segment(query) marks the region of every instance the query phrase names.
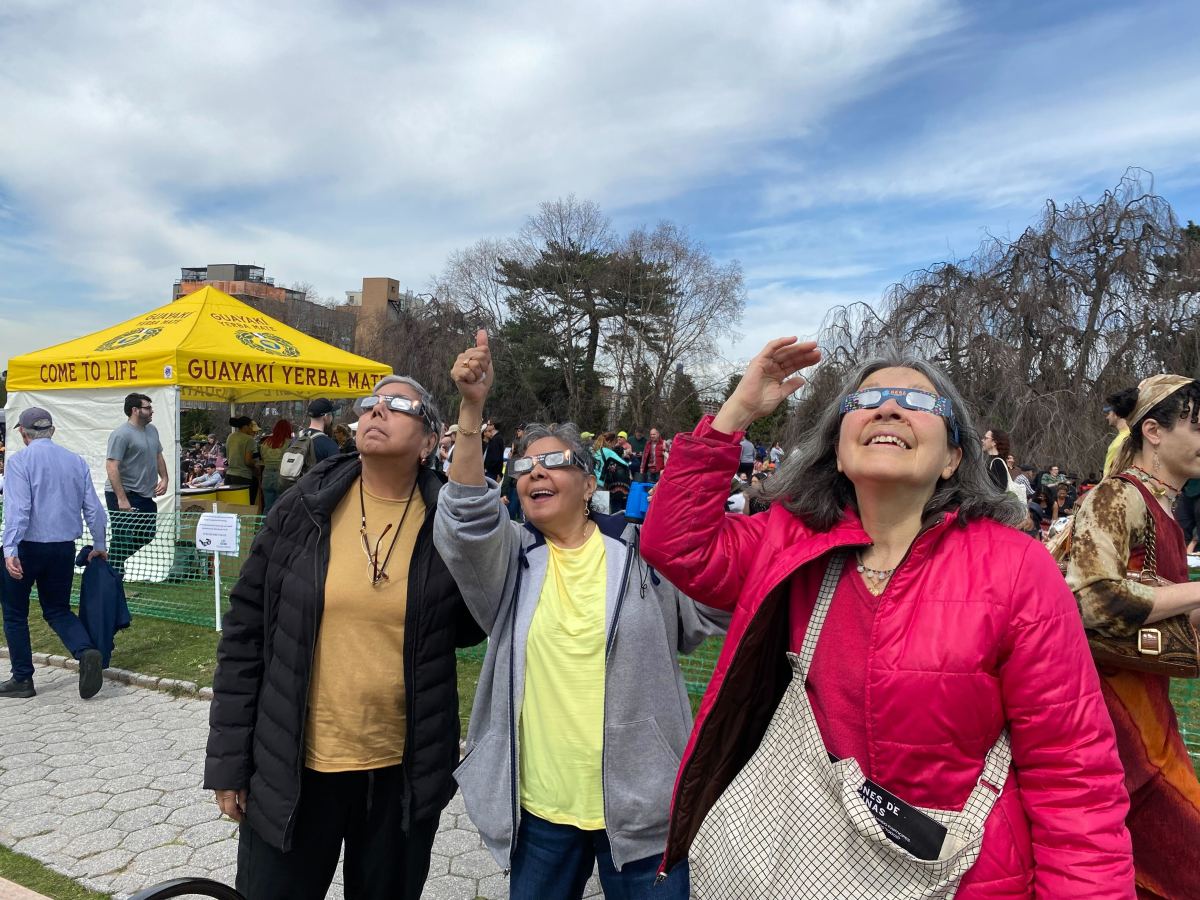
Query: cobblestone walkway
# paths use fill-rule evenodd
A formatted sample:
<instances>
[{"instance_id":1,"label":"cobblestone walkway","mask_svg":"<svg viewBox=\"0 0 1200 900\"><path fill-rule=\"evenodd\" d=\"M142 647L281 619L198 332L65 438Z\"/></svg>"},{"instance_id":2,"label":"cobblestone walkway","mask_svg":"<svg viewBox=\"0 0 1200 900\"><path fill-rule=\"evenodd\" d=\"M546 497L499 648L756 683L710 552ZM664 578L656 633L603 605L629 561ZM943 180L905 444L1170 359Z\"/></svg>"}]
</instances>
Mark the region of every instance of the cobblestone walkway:
<instances>
[{"instance_id":1,"label":"cobblestone walkway","mask_svg":"<svg viewBox=\"0 0 1200 900\"><path fill-rule=\"evenodd\" d=\"M235 823L221 818L209 792L201 789L209 702L109 681L92 701L78 699L76 672L52 666L38 666L35 677L36 698L0 700L0 843L35 858L91 888L121 897L172 877L205 875L230 884L234 882L237 840ZM460 797L456 795L442 817L424 898L507 898L507 883L466 816ZM328 897L343 898L340 869ZM587 896L601 896L593 878Z\"/></svg>"}]
</instances>

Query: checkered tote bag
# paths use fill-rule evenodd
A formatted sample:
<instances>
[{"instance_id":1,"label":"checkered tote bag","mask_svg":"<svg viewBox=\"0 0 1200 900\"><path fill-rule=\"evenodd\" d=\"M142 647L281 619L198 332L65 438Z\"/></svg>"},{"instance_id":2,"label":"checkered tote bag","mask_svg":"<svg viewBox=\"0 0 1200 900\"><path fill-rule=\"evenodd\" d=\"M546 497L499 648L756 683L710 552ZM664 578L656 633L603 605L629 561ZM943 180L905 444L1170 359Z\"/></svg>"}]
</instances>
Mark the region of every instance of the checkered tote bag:
<instances>
[{"instance_id":1,"label":"checkered tote bag","mask_svg":"<svg viewBox=\"0 0 1200 900\"><path fill-rule=\"evenodd\" d=\"M841 554L830 560L800 654L787 654L794 674L755 753L718 799L703 822L689 853L693 897L705 900L784 898L791 900L829 900L834 897L861 900L952 899L965 872L975 863L980 850L985 822L1001 792L1012 758L1007 732L1003 732L989 752L976 785L961 812L920 809L948 830L938 860L919 859L889 838L858 792L865 779L855 758L830 761L805 691L806 675L845 560Z\"/></svg>"}]
</instances>

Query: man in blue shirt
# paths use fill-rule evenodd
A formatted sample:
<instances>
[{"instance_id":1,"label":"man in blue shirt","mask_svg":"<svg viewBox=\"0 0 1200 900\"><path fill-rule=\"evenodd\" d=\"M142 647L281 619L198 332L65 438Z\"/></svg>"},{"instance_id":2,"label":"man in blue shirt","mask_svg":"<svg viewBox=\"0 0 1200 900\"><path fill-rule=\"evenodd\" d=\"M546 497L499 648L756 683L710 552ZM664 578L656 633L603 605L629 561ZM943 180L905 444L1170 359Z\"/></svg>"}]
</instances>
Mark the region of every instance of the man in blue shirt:
<instances>
[{"instance_id":1,"label":"man in blue shirt","mask_svg":"<svg viewBox=\"0 0 1200 900\"><path fill-rule=\"evenodd\" d=\"M27 448L9 459L5 481L3 547L5 568L0 581L4 627L12 668L12 678L0 685L0 697L26 698L35 696L28 618L31 591L35 583L45 619L79 663L79 694L85 700L95 695L102 685L102 658L80 620L70 609L70 596L74 571L75 539L82 535L81 513L86 517L94 548L88 558L107 557L105 531L108 517L95 491L85 460L52 442L54 430L51 414L34 406L21 412L18 427Z\"/></svg>"}]
</instances>

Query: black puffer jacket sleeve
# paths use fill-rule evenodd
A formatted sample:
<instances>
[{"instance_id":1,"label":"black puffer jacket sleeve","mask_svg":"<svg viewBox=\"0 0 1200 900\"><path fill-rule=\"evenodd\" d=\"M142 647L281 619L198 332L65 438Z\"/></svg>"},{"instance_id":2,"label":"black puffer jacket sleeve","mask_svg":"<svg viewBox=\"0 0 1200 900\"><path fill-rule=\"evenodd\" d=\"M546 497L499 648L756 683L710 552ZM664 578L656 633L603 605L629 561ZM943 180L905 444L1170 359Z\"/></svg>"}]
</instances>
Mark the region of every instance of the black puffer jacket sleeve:
<instances>
[{"instance_id":1,"label":"black puffer jacket sleeve","mask_svg":"<svg viewBox=\"0 0 1200 900\"><path fill-rule=\"evenodd\" d=\"M249 557L241 568L240 577L231 592L231 607L222 622L222 636L217 649L218 662L213 685L214 696L210 709L210 728L204 774L204 787L215 790L231 790L248 788L253 770L252 744L257 714L257 706L264 669L265 599L265 583L269 557L277 535L275 528L279 516L269 516L253 543Z\"/></svg>"}]
</instances>

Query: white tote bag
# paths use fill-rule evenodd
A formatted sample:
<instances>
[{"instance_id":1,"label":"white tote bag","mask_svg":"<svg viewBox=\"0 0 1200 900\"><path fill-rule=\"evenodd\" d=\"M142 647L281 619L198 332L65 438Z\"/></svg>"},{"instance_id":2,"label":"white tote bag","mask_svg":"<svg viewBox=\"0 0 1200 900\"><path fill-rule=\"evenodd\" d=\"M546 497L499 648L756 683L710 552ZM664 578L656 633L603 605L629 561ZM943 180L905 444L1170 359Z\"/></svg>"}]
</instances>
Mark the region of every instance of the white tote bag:
<instances>
[{"instance_id":1,"label":"white tote bag","mask_svg":"<svg viewBox=\"0 0 1200 900\"><path fill-rule=\"evenodd\" d=\"M1008 733L1002 732L987 756L976 784L962 812L918 809L946 829L938 859L920 859L889 837L863 795L865 779L854 758L833 761L827 753L805 690L806 675L845 560L841 554L830 560L800 655L788 653L793 675L758 749L710 809L691 846L689 857L693 897L703 900L730 900L736 898L788 898L792 900L826 900L843 897L858 900L952 899L963 876L978 858L986 819L1000 795L1012 759Z\"/></svg>"}]
</instances>

